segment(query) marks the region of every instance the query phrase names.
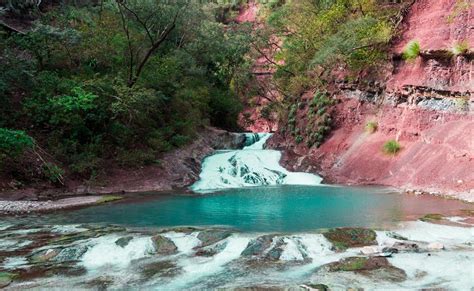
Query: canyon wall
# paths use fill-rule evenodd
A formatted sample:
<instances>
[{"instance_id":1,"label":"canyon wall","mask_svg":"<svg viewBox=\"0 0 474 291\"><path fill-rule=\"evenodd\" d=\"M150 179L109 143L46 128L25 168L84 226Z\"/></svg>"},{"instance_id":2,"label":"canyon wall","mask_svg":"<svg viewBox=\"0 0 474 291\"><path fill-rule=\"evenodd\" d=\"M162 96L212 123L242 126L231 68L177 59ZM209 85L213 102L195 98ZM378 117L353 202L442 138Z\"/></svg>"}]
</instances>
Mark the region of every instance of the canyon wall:
<instances>
[{"instance_id":1,"label":"canyon wall","mask_svg":"<svg viewBox=\"0 0 474 291\"><path fill-rule=\"evenodd\" d=\"M276 134L267 146L286 151L282 163L289 169L320 173L328 182L350 184L378 184L392 186L408 190L429 192L455 196L464 200L474 201L474 73L473 68L474 28L474 6L460 6L460 0L417 0L411 7L402 24L400 38L393 43L392 73L380 77L381 81L370 85L337 81L334 96L340 102L333 106L333 122L332 131L321 146L308 148L304 142L297 143L291 135ZM302 98L297 114L297 126L304 129L309 122L306 106L311 100L315 92L307 92ZM421 55L413 61L404 61L400 55L407 43L416 39L421 45ZM388 155L382 151L384 143L392 139L397 140L402 149L395 155ZM451 53L453 46L463 42L469 44L470 51L457 55ZM377 123L377 130L370 134L365 127L368 122Z\"/></svg>"}]
</instances>

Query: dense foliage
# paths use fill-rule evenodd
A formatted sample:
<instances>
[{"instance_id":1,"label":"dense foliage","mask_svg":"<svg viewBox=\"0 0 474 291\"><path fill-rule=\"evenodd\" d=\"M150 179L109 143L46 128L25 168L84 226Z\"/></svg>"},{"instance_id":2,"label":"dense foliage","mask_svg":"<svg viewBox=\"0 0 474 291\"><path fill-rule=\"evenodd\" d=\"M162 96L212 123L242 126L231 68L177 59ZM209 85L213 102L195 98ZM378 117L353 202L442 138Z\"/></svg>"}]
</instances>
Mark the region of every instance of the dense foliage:
<instances>
[{"instance_id":1,"label":"dense foliage","mask_svg":"<svg viewBox=\"0 0 474 291\"><path fill-rule=\"evenodd\" d=\"M386 53L390 39L394 33L396 16L401 6L393 1L357 0L301 0L275 4L268 15L268 22L283 41L280 52L275 57L280 60L284 60L284 65L280 66L275 78L288 96L299 95L307 89L325 85L333 77L334 71L343 69L348 78L355 78L360 71L374 69L387 58Z\"/></svg>"},{"instance_id":2,"label":"dense foliage","mask_svg":"<svg viewBox=\"0 0 474 291\"><path fill-rule=\"evenodd\" d=\"M237 114L241 111L241 102L236 94L249 77L247 54L251 37L249 25L223 24L220 20L223 8L220 4L199 5L194 2L135 0L109 0L105 1L79 1L81 5L66 4L54 5L43 11L35 10L35 1L10 1L9 13L17 17L24 16L29 19L36 19L24 34L7 32L1 34L0 44L2 73L0 77L0 128L24 130L73 173L87 178L96 175L105 161L113 160L125 165L138 165L155 162L161 153L188 143L201 126L212 125L229 129L236 129ZM11 130L1 129L2 137ZM24 139L22 132L11 131ZM2 149L11 144L1 144Z\"/></svg>"}]
</instances>

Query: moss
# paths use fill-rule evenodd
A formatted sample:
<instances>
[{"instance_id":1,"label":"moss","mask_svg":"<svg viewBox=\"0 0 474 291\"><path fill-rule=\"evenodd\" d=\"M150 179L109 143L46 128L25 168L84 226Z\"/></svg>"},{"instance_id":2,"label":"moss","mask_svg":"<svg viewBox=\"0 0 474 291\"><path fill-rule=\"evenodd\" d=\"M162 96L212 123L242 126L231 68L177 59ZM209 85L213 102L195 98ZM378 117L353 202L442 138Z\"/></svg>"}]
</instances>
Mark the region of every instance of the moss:
<instances>
[{"instance_id":1,"label":"moss","mask_svg":"<svg viewBox=\"0 0 474 291\"><path fill-rule=\"evenodd\" d=\"M427 214L419 219L422 221L428 222L431 221L438 221L442 219L443 219L443 215L441 214Z\"/></svg>"},{"instance_id":2,"label":"moss","mask_svg":"<svg viewBox=\"0 0 474 291\"><path fill-rule=\"evenodd\" d=\"M362 228L338 228L336 229L332 229L327 232L323 234L333 245L334 248L339 251L342 251L350 247L358 247L376 244L376 234L373 230Z\"/></svg>"},{"instance_id":3,"label":"moss","mask_svg":"<svg viewBox=\"0 0 474 291\"><path fill-rule=\"evenodd\" d=\"M0 288L2 288L6 287L11 284L11 283L14 279L16 276L15 274L7 272L0 272Z\"/></svg>"},{"instance_id":4,"label":"moss","mask_svg":"<svg viewBox=\"0 0 474 291\"><path fill-rule=\"evenodd\" d=\"M103 196L95 203L99 204L108 203L114 201L120 200L124 198L122 196L112 195L106 195L104 196Z\"/></svg>"},{"instance_id":5,"label":"moss","mask_svg":"<svg viewBox=\"0 0 474 291\"><path fill-rule=\"evenodd\" d=\"M352 257L340 261L337 264L331 265L330 270L333 271L355 271L364 269L368 261L368 258L364 257Z\"/></svg>"}]
</instances>

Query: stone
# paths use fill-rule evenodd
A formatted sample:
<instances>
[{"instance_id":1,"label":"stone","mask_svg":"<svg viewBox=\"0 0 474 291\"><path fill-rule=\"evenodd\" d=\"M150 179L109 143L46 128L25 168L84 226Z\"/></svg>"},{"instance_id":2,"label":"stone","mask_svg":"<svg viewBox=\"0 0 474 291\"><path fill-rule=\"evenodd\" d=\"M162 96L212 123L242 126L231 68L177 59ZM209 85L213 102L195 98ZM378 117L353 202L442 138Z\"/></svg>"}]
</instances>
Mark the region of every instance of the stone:
<instances>
[{"instance_id":1,"label":"stone","mask_svg":"<svg viewBox=\"0 0 474 291\"><path fill-rule=\"evenodd\" d=\"M273 260L274 261L279 260L284 250L284 247L286 244L283 239L284 238L278 238L274 244L274 245L265 255L265 259Z\"/></svg>"},{"instance_id":2,"label":"stone","mask_svg":"<svg viewBox=\"0 0 474 291\"><path fill-rule=\"evenodd\" d=\"M132 236L126 236L128 237L123 237L116 240L115 243L116 245L121 247L124 248L126 247L133 238Z\"/></svg>"},{"instance_id":3,"label":"stone","mask_svg":"<svg viewBox=\"0 0 474 291\"><path fill-rule=\"evenodd\" d=\"M211 257L222 251L227 246L227 242L222 242L224 243L220 243L210 246L209 246L202 248L197 249L196 253L194 254L197 256L207 257Z\"/></svg>"},{"instance_id":4,"label":"stone","mask_svg":"<svg viewBox=\"0 0 474 291\"><path fill-rule=\"evenodd\" d=\"M45 262L49 261L57 256L58 256L61 251L61 249L57 248L55 249L51 249L41 250L35 253L33 253L30 257L29 255L29 260L36 263L39 262Z\"/></svg>"},{"instance_id":5,"label":"stone","mask_svg":"<svg viewBox=\"0 0 474 291\"><path fill-rule=\"evenodd\" d=\"M264 251L270 247L272 243L274 235L264 235L250 241L245 249L242 251L241 256L246 257L261 255L262 255Z\"/></svg>"},{"instance_id":6,"label":"stone","mask_svg":"<svg viewBox=\"0 0 474 291\"><path fill-rule=\"evenodd\" d=\"M395 282L400 282L406 280L407 276L404 270L395 267L390 264L388 260L384 257L348 257L340 260L340 261L328 264L327 267L330 272L346 271L350 271L355 272L374 279Z\"/></svg>"},{"instance_id":7,"label":"stone","mask_svg":"<svg viewBox=\"0 0 474 291\"><path fill-rule=\"evenodd\" d=\"M113 277L109 276L101 276L84 283L85 286L91 289L100 290L107 290L109 286L113 284L114 280L113 281Z\"/></svg>"},{"instance_id":8,"label":"stone","mask_svg":"<svg viewBox=\"0 0 474 291\"><path fill-rule=\"evenodd\" d=\"M14 274L7 272L0 272L0 288L2 288L6 287L11 284L15 276Z\"/></svg>"},{"instance_id":9,"label":"stone","mask_svg":"<svg viewBox=\"0 0 474 291\"><path fill-rule=\"evenodd\" d=\"M333 244L333 248L338 251L342 251L348 248L355 247L359 247L377 244L376 238L376 234L373 230L369 229L361 228L335 228L337 229L332 229L327 232L322 234Z\"/></svg>"},{"instance_id":10,"label":"stone","mask_svg":"<svg viewBox=\"0 0 474 291\"><path fill-rule=\"evenodd\" d=\"M170 261L160 261L151 263L148 264L143 266L141 269L142 276L146 279L149 279L158 274L161 277L171 277L177 274L179 270L179 269L174 262Z\"/></svg>"},{"instance_id":11,"label":"stone","mask_svg":"<svg viewBox=\"0 0 474 291\"><path fill-rule=\"evenodd\" d=\"M361 254L368 255L374 255L378 253L380 253L380 248L377 246L365 246L360 250Z\"/></svg>"},{"instance_id":12,"label":"stone","mask_svg":"<svg viewBox=\"0 0 474 291\"><path fill-rule=\"evenodd\" d=\"M443 250L445 248L443 244L438 242L431 242L433 243L429 243L427 247L428 250Z\"/></svg>"},{"instance_id":13,"label":"stone","mask_svg":"<svg viewBox=\"0 0 474 291\"><path fill-rule=\"evenodd\" d=\"M431 213L433 214L427 214L424 216L420 218L420 220L426 222L430 222L439 221L443 219L443 215L441 214Z\"/></svg>"},{"instance_id":14,"label":"stone","mask_svg":"<svg viewBox=\"0 0 474 291\"><path fill-rule=\"evenodd\" d=\"M405 241L409 239L405 237L398 234L398 233L393 232L389 232L388 231L387 236L398 240L405 240Z\"/></svg>"},{"instance_id":15,"label":"stone","mask_svg":"<svg viewBox=\"0 0 474 291\"><path fill-rule=\"evenodd\" d=\"M80 259L87 251L90 248L86 245L76 245L62 249L58 255L53 259L58 262L63 262L76 261Z\"/></svg>"},{"instance_id":16,"label":"stone","mask_svg":"<svg viewBox=\"0 0 474 291\"><path fill-rule=\"evenodd\" d=\"M151 238L152 241L156 252L158 254L165 255L169 255L177 253L177 248L173 241L161 235L156 235Z\"/></svg>"},{"instance_id":17,"label":"stone","mask_svg":"<svg viewBox=\"0 0 474 291\"><path fill-rule=\"evenodd\" d=\"M420 252L420 247L417 243L408 241L406 242L396 242L391 248L391 249L396 250L395 253L402 252Z\"/></svg>"},{"instance_id":18,"label":"stone","mask_svg":"<svg viewBox=\"0 0 474 291\"><path fill-rule=\"evenodd\" d=\"M224 239L232 235L232 232L228 230L204 230L200 232L199 233L197 237L201 242L201 247L203 247L208 246Z\"/></svg>"},{"instance_id":19,"label":"stone","mask_svg":"<svg viewBox=\"0 0 474 291\"><path fill-rule=\"evenodd\" d=\"M307 290L313 290L324 291L328 291L330 290L328 286L324 284L317 284L311 283L302 285L301 286Z\"/></svg>"}]
</instances>

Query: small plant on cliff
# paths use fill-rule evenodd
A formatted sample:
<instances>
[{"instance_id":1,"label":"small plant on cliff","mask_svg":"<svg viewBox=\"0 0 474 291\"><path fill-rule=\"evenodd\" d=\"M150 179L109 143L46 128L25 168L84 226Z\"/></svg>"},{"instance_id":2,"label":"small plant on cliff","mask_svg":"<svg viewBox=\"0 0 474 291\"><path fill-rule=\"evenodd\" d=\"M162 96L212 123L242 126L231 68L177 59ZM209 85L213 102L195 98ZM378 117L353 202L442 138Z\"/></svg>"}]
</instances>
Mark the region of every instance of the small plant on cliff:
<instances>
[{"instance_id":1,"label":"small plant on cliff","mask_svg":"<svg viewBox=\"0 0 474 291\"><path fill-rule=\"evenodd\" d=\"M401 149L401 145L395 140L390 140L383 144L383 152L390 155L394 155L400 151Z\"/></svg>"},{"instance_id":2,"label":"small plant on cliff","mask_svg":"<svg viewBox=\"0 0 474 291\"><path fill-rule=\"evenodd\" d=\"M303 141L303 137L300 135L299 135L295 138L295 142L298 144L299 144Z\"/></svg>"},{"instance_id":3,"label":"small plant on cliff","mask_svg":"<svg viewBox=\"0 0 474 291\"><path fill-rule=\"evenodd\" d=\"M370 121L366 124L365 128L366 132L369 132L367 133L371 134L377 131L378 127L378 123L375 121Z\"/></svg>"},{"instance_id":4,"label":"small plant on cliff","mask_svg":"<svg viewBox=\"0 0 474 291\"><path fill-rule=\"evenodd\" d=\"M457 56L457 55L461 55L467 53L469 50L469 45L467 41L460 41L462 42L457 42L453 45L452 49L452 53Z\"/></svg>"},{"instance_id":5,"label":"small plant on cliff","mask_svg":"<svg viewBox=\"0 0 474 291\"><path fill-rule=\"evenodd\" d=\"M421 50L420 43L416 40L412 40L406 45L403 51L402 55L405 60L412 60L416 59L419 55Z\"/></svg>"}]
</instances>

